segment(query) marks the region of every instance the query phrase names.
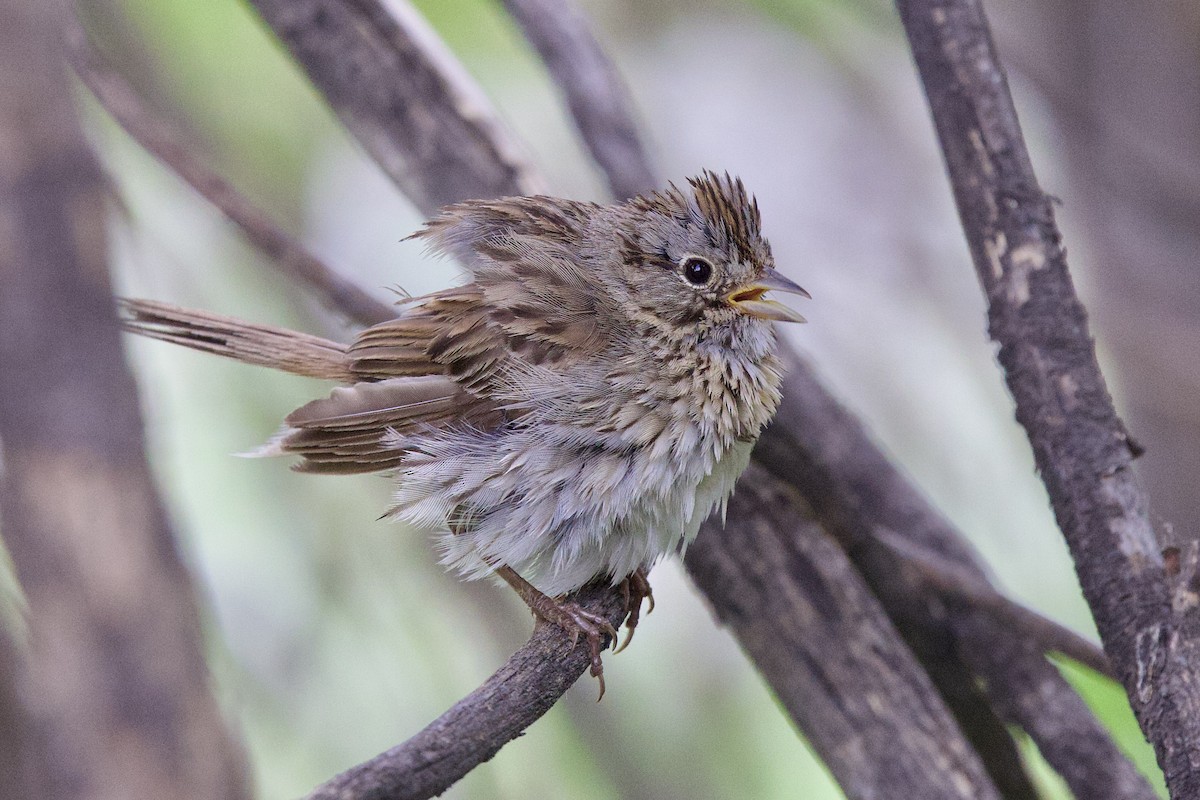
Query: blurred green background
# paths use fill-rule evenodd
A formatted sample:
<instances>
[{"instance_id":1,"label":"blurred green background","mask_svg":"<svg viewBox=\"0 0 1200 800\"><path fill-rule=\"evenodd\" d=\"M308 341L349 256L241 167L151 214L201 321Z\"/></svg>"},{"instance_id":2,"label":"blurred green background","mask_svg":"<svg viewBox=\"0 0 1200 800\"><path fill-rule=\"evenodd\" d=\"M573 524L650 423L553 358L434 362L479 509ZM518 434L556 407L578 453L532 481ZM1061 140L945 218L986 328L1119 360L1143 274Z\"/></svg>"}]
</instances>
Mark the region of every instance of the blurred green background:
<instances>
[{"instance_id":1,"label":"blurred green background","mask_svg":"<svg viewBox=\"0 0 1200 800\"><path fill-rule=\"evenodd\" d=\"M882 2L595 0L584 5L630 84L663 176L677 181L706 167L740 174L757 195L780 268L813 292L804 310L812 324L788 333L920 487L973 540L1005 591L1060 621L1094 635L1065 550L986 341L983 306L957 222L923 101L891 6ZM328 387L146 342L130 342L147 413L153 460L203 596L216 691L246 746L259 797L289 798L410 735L482 681L525 639L532 622L518 600L491 584L463 584L441 571L425 538L377 519L389 495L385 479L294 475L283 461L234 458L267 440L286 413ZM422 294L461 279L454 265L424 259L418 245L402 241L422 220L351 142L253 12L236 0L111 0L95 25L106 52L162 110L187 127L203 156L331 263L387 298L387 286ZM582 680L545 719L446 794L455 798L834 798L842 796L674 562L652 573L658 605L627 652L607 659L608 695L597 706L593 681ZM85 95L88 122L124 201L113 217L120 291L340 338L349 332L280 279L206 203L128 140ZM539 64L496 3L485 0L426 0L416 3L483 87L561 195L603 200L603 189ZM1044 186L1064 199L1067 240L1085 297L1102 302L1061 149L1069 143L1044 97L1018 74L1015 86ZM1066 673L1140 766L1158 782L1154 762L1116 685L1070 666ZM1067 796L1057 780L1038 764L1046 798ZM1109 372L1120 391L1124 369L1114 362Z\"/></svg>"}]
</instances>

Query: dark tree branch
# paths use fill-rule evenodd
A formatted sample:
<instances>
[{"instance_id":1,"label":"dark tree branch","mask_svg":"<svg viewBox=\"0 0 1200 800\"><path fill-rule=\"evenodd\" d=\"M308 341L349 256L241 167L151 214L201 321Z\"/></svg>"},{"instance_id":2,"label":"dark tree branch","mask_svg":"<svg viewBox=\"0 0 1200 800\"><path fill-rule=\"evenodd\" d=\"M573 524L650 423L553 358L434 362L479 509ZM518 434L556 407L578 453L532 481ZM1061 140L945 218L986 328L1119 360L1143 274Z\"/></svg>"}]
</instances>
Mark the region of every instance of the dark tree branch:
<instances>
[{"instance_id":1,"label":"dark tree branch","mask_svg":"<svg viewBox=\"0 0 1200 800\"><path fill-rule=\"evenodd\" d=\"M934 800L940 798L1000 798L974 749L966 742L934 686L838 544L814 522L796 491L761 468L751 465L730 502L728 525L707 522L708 531L690 547L685 563L691 576L713 604L717 616L731 628L790 714L824 760L849 798L906 797Z\"/></svg>"},{"instance_id":2,"label":"dark tree branch","mask_svg":"<svg viewBox=\"0 0 1200 800\"><path fill-rule=\"evenodd\" d=\"M953 616L959 644L956 652L978 675L987 676L983 687L994 709L1009 724L1020 726L1032 739L1045 759L1053 766L1078 800L1111 800L1118 798L1155 799L1157 794L1114 742L1108 730L1097 720L1077 693L1059 688L1059 675L1042 657L1036 642L1024 642L1012 636L996 636L994 623L985 612L972 612L962 608Z\"/></svg>"},{"instance_id":3,"label":"dark tree branch","mask_svg":"<svg viewBox=\"0 0 1200 800\"><path fill-rule=\"evenodd\" d=\"M251 0L254 7L289 50L350 132L411 201L430 217L443 205L471 198L544 193L545 184L499 121L486 98L419 15L404 1L383 4L377 0Z\"/></svg>"},{"instance_id":4,"label":"dark tree branch","mask_svg":"<svg viewBox=\"0 0 1200 800\"><path fill-rule=\"evenodd\" d=\"M601 48L582 13L570 0L504 0L504 5L521 27L527 39L537 51L568 104L577 130L606 177L613 196L623 200L659 187L637 130L628 91L612 62Z\"/></svg>"},{"instance_id":5,"label":"dark tree branch","mask_svg":"<svg viewBox=\"0 0 1200 800\"><path fill-rule=\"evenodd\" d=\"M3 792L20 796L99 800L122 797L234 800L248 796L240 757L210 693L193 590L145 462L137 390L125 363L109 285L104 182L77 119L61 39L65 8L62 3L0 0L0 267L0 438L3 442L0 502L4 538L27 602L29 643L20 677L28 724L24 730L41 762L42 790L27 796L5 779Z\"/></svg>"},{"instance_id":6,"label":"dark tree branch","mask_svg":"<svg viewBox=\"0 0 1200 800\"><path fill-rule=\"evenodd\" d=\"M368 326L396 316L392 306L377 299L315 257L265 213L237 191L230 183L203 164L195 155L182 133L163 117L152 113L131 86L120 76L102 64L80 28L72 26L70 56L76 73L104 108L130 136L183 179L241 229L249 241L290 277L300 282L327 308Z\"/></svg>"},{"instance_id":7,"label":"dark tree branch","mask_svg":"<svg viewBox=\"0 0 1200 800\"><path fill-rule=\"evenodd\" d=\"M938 553L944 560L976 578L980 592L994 593L968 544L890 462L869 437L861 424L823 388L809 365L793 354L788 364L782 407L755 450L755 461L800 490L824 528L838 539L920 660L935 678L947 678L938 685L976 746L983 747L989 764L1002 765L1006 757L996 738L996 721L981 715L976 673L987 684L1014 685L1008 669L1021 672L1025 691L1045 693L1047 706L1021 705L1015 711L1029 716L1008 720L1028 731L1045 729L1047 723L1039 717L1050 710L1079 712L1077 717L1059 720L1063 729L1104 731L1087 709L1058 698L1075 692L1040 652L1017 651L1023 662L967 665L961 653L976 648L998 647L1011 640L1021 641L1022 631L1009 629L997 616L981 615L949 604L922 579L920 571L898 569L894 538L903 536L918 553ZM1127 758L1109 759L1099 751L1086 762L1097 772L1113 769L1138 774ZM1045 752L1052 766L1065 775L1079 765L1051 760L1061 750ZM968 638L955 624L957 612L974 621ZM1155 795L1143 780L1140 791L1126 796L1148 800ZM966 681L954 664L964 665ZM1055 639L1068 638L1071 634L1063 630ZM988 767L999 784L1003 777Z\"/></svg>"},{"instance_id":8,"label":"dark tree branch","mask_svg":"<svg viewBox=\"0 0 1200 800\"><path fill-rule=\"evenodd\" d=\"M1200 732L1200 622L1194 595L1171 597L1145 497L1131 465L1138 451L1117 415L1095 357L1084 309L1074 292L1051 203L1037 182L979 0L898 0L898 6L925 87L975 267L989 302L989 328L1017 408L1017 418L1025 429L1109 657L1120 675L1142 729L1154 746L1172 797L1200 797L1200 763L1195 754Z\"/></svg>"},{"instance_id":9,"label":"dark tree branch","mask_svg":"<svg viewBox=\"0 0 1200 800\"><path fill-rule=\"evenodd\" d=\"M307 800L421 800L438 795L476 766L492 758L503 747L544 714L591 664L587 646L573 646L567 634L555 625L541 624L536 627L531 638L488 680L411 739L339 775L310 793ZM626 617L622 597L607 585L594 584L580 590L574 597L589 610L605 615L615 627Z\"/></svg>"},{"instance_id":10,"label":"dark tree branch","mask_svg":"<svg viewBox=\"0 0 1200 800\"><path fill-rule=\"evenodd\" d=\"M1051 620L1009 599L981 580L977 572L946 559L936 553L922 550L904 536L879 528L873 534L879 542L892 549L899 560L896 568L911 571L916 582L926 585L949 603L992 616L1014 640L1027 642L1037 654L1055 652L1064 655L1103 675L1116 679L1108 659L1098 645Z\"/></svg>"}]
</instances>

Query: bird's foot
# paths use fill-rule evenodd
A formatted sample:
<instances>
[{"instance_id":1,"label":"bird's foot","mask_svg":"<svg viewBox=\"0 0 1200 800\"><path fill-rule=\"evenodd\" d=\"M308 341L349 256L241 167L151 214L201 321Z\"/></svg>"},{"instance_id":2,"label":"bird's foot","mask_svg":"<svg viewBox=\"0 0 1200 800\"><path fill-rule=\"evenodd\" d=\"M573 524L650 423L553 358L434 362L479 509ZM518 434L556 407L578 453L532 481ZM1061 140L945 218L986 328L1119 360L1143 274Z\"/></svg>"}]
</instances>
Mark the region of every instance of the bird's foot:
<instances>
[{"instance_id":1,"label":"bird's foot","mask_svg":"<svg viewBox=\"0 0 1200 800\"><path fill-rule=\"evenodd\" d=\"M626 635L623 641L613 649L614 655L624 650L630 642L640 619L643 601L648 601L646 613L651 613L655 606L653 594L645 568L640 567L622 581L620 585L623 594L625 609L628 615L624 624L626 631Z\"/></svg>"},{"instance_id":2,"label":"bird's foot","mask_svg":"<svg viewBox=\"0 0 1200 800\"><path fill-rule=\"evenodd\" d=\"M581 636L587 641L590 655L590 674L599 681L599 701L605 693L605 683L603 673L603 666L600 654L604 646L603 636L608 635L612 643L618 642L618 632L604 616L592 612L573 602L567 602L542 594L536 603L530 603L530 608L538 619L558 626L570 635L572 649L576 646Z\"/></svg>"},{"instance_id":3,"label":"bird's foot","mask_svg":"<svg viewBox=\"0 0 1200 800\"><path fill-rule=\"evenodd\" d=\"M618 641L618 632L606 617L588 610L576 603L550 597L539 590L506 565L497 568L497 574L510 584L531 610L539 622L546 622L556 625L570 635L572 649L576 647L581 636L588 642L590 657L590 674L599 681L599 701L605 694L605 684L600 654L604 646L603 637L607 635L613 644Z\"/></svg>"}]
</instances>

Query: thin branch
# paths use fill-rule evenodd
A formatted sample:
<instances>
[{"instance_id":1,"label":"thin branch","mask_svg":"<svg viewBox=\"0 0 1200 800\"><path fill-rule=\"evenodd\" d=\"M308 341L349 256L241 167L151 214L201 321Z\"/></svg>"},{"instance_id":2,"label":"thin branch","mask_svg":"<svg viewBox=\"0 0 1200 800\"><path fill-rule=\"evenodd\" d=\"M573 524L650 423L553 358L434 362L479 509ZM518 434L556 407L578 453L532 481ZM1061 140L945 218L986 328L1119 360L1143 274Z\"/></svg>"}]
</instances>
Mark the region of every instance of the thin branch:
<instances>
[{"instance_id":1,"label":"thin branch","mask_svg":"<svg viewBox=\"0 0 1200 800\"><path fill-rule=\"evenodd\" d=\"M237 191L231 184L196 158L181 132L163 118L152 113L135 91L123 78L102 64L78 26L72 28L70 58L77 74L105 109L129 135L189 184L242 230L249 241L285 273L304 284L323 305L336 312L367 325L394 318L395 310L338 273L308 251L265 213Z\"/></svg>"},{"instance_id":2,"label":"thin branch","mask_svg":"<svg viewBox=\"0 0 1200 800\"><path fill-rule=\"evenodd\" d=\"M569 0L504 0L504 4L537 52L568 103L576 128L607 179L612 193L618 200L656 189L658 182L638 134L628 90L613 63L600 46L582 12Z\"/></svg>"},{"instance_id":3,"label":"thin branch","mask_svg":"<svg viewBox=\"0 0 1200 800\"><path fill-rule=\"evenodd\" d=\"M582 642L574 647L568 635L555 625L537 625L531 638L489 679L411 739L339 775L311 792L307 800L421 800L440 794L475 767L488 760L545 713L590 666L590 653ZM575 599L589 610L606 616L614 626L619 626L626 616L621 595L606 584L592 584L576 593Z\"/></svg>"},{"instance_id":4,"label":"thin branch","mask_svg":"<svg viewBox=\"0 0 1200 800\"><path fill-rule=\"evenodd\" d=\"M970 614L956 614L952 623L958 635L957 654L979 674L988 676L983 686L992 706L1004 720L1023 729L1079 800L1114 800L1118 798L1154 800L1158 795L1113 740L1110 731L1097 720L1077 692L1057 690L1055 681L1061 680L1056 670L1046 662L1037 643L997 634L997 627L986 611Z\"/></svg>"},{"instance_id":5,"label":"thin branch","mask_svg":"<svg viewBox=\"0 0 1200 800\"><path fill-rule=\"evenodd\" d=\"M1007 84L979 0L897 0L929 102L972 257L989 304L989 328L1024 427L1106 649L1123 682L1144 733L1153 744L1173 797L1200 797L1200 763L1194 756L1200 739L1200 613L1193 602L1173 610L1158 543L1149 519L1147 498L1131 467L1139 451L1116 413L1095 356L1084 309L1074 292L1050 199L1037 184Z\"/></svg>"},{"instance_id":6,"label":"thin branch","mask_svg":"<svg viewBox=\"0 0 1200 800\"><path fill-rule=\"evenodd\" d=\"M722 530L718 521L707 522L709 530L689 548L685 562L690 575L707 595L721 621L730 627L849 798L903 797L920 798L1000 798L974 749L968 744L927 675L838 544L815 523L795 491L758 466L751 465L730 502L728 525Z\"/></svg>"},{"instance_id":7,"label":"thin branch","mask_svg":"<svg viewBox=\"0 0 1200 800\"><path fill-rule=\"evenodd\" d=\"M885 529L874 531L874 537L899 556L899 569L913 570L916 581L927 585L946 600L963 604L970 609L985 612L995 618L1011 636L1014 641L1026 641L1039 653L1058 652L1108 677L1116 678L1106 656L1098 645L1074 632L1002 595L975 572L929 551L925 551L908 539Z\"/></svg>"},{"instance_id":8,"label":"thin branch","mask_svg":"<svg viewBox=\"0 0 1200 800\"><path fill-rule=\"evenodd\" d=\"M442 206L463 199L545 193L544 181L523 155L481 91L416 11L404 0L383 3L378 0L250 0L257 11L286 46L351 133L412 202L430 217Z\"/></svg>"}]
</instances>

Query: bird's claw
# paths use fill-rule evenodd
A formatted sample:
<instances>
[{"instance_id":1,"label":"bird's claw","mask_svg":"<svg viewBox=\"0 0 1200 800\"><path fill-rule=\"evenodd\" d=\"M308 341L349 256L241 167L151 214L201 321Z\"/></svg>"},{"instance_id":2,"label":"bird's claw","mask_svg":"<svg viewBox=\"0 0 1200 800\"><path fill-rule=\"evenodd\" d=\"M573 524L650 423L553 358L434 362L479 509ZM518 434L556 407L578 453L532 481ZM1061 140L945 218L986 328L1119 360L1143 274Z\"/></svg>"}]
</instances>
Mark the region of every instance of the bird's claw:
<instances>
[{"instance_id":1,"label":"bird's claw","mask_svg":"<svg viewBox=\"0 0 1200 800\"><path fill-rule=\"evenodd\" d=\"M618 631L605 616L592 612L573 602L566 602L551 600L549 604L534 609L536 615L542 620L556 625L569 634L572 650L576 647L581 634L587 639L590 655L590 674L599 681L599 694L598 701L603 698L605 691L605 683L603 675L603 666L600 654L604 647L602 637L607 634L612 644L618 641Z\"/></svg>"},{"instance_id":2,"label":"bird's claw","mask_svg":"<svg viewBox=\"0 0 1200 800\"><path fill-rule=\"evenodd\" d=\"M614 655L623 651L631 641L641 615L641 607L644 601L648 603L646 613L650 613L654 610L655 604L652 590L648 581L648 577L644 568L639 568L624 579L621 584L625 609L628 615L624 624L626 629L626 635L624 639L613 651Z\"/></svg>"}]
</instances>

